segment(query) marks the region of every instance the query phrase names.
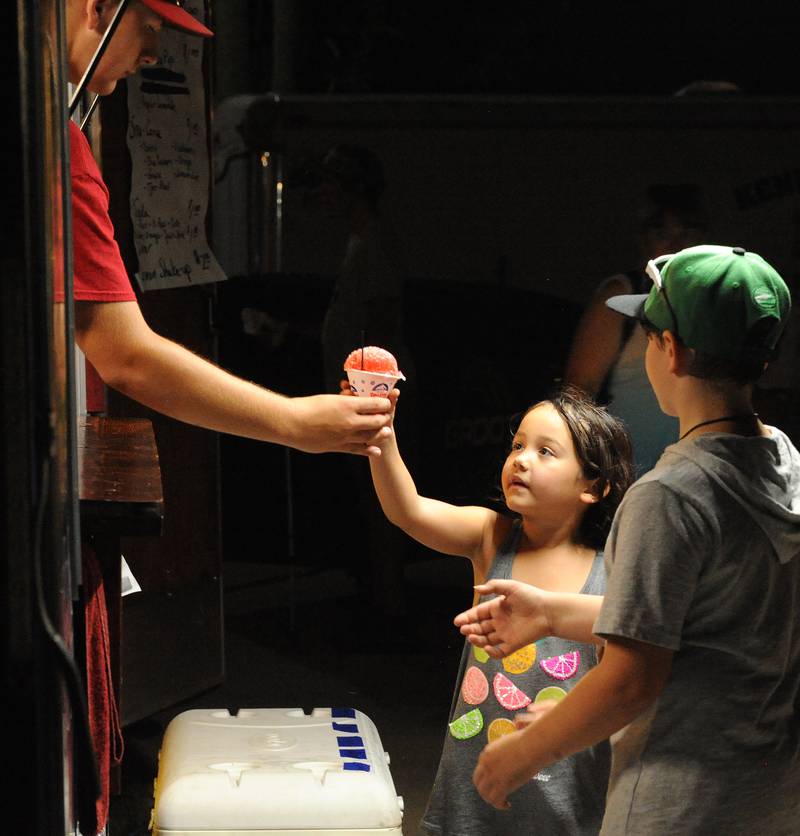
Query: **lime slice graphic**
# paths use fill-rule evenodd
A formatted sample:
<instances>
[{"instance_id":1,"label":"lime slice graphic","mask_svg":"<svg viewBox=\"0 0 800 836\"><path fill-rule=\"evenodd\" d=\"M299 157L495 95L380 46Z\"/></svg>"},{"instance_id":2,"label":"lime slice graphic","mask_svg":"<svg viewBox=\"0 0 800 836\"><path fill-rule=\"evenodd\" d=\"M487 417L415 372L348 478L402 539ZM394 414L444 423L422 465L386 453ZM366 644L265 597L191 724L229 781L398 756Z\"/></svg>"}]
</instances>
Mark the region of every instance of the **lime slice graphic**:
<instances>
[{"instance_id":1,"label":"lime slice graphic","mask_svg":"<svg viewBox=\"0 0 800 836\"><path fill-rule=\"evenodd\" d=\"M540 665L547 675L555 679L563 681L572 677L577 673L580 662L580 650L567 653L541 660Z\"/></svg>"},{"instance_id":2,"label":"lime slice graphic","mask_svg":"<svg viewBox=\"0 0 800 836\"><path fill-rule=\"evenodd\" d=\"M465 702L471 705L477 705L483 702L488 695L489 685L486 677L480 669L472 665L466 672L462 684L462 696Z\"/></svg>"},{"instance_id":3,"label":"lime slice graphic","mask_svg":"<svg viewBox=\"0 0 800 836\"><path fill-rule=\"evenodd\" d=\"M531 701L530 697L518 688L506 677L498 672L493 679L493 688L495 696L502 707L510 710L514 710L522 708L528 705Z\"/></svg>"},{"instance_id":4,"label":"lime slice graphic","mask_svg":"<svg viewBox=\"0 0 800 836\"><path fill-rule=\"evenodd\" d=\"M453 737L460 740L465 740L476 736L483 728L484 723L482 714L480 709L475 708L451 722L449 725L450 732Z\"/></svg>"},{"instance_id":5,"label":"lime slice graphic","mask_svg":"<svg viewBox=\"0 0 800 836\"><path fill-rule=\"evenodd\" d=\"M502 661L502 665L507 672L514 674L520 674L525 672L532 666L536 659L536 644L530 644L505 657Z\"/></svg>"},{"instance_id":6,"label":"lime slice graphic","mask_svg":"<svg viewBox=\"0 0 800 836\"><path fill-rule=\"evenodd\" d=\"M483 663L487 662L490 658L488 653L482 648L473 645L472 648L474 657L478 662Z\"/></svg>"},{"instance_id":7,"label":"lime slice graphic","mask_svg":"<svg viewBox=\"0 0 800 836\"><path fill-rule=\"evenodd\" d=\"M539 691L535 698L534 702L538 703L547 700L554 700L559 701L565 697L567 693L564 689L556 686L550 686Z\"/></svg>"},{"instance_id":8,"label":"lime slice graphic","mask_svg":"<svg viewBox=\"0 0 800 836\"><path fill-rule=\"evenodd\" d=\"M487 732L488 741L491 742L505 735L516 731L516 727L512 721L506 718L497 718L489 726Z\"/></svg>"}]
</instances>

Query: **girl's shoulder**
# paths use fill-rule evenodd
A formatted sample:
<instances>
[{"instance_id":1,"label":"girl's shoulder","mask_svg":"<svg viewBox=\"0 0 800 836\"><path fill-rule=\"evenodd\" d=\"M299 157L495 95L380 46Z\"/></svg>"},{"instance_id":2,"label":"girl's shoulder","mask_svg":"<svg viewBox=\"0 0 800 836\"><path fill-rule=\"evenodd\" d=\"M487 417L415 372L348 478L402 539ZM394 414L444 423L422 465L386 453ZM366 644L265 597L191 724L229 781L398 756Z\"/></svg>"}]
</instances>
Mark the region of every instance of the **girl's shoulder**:
<instances>
[{"instance_id":1,"label":"girl's shoulder","mask_svg":"<svg viewBox=\"0 0 800 836\"><path fill-rule=\"evenodd\" d=\"M499 512L495 512L487 517L487 528L484 534L479 560L475 564L475 576L482 581L488 578L489 571L498 553L509 544L510 540L514 537L519 524L518 518Z\"/></svg>"}]
</instances>

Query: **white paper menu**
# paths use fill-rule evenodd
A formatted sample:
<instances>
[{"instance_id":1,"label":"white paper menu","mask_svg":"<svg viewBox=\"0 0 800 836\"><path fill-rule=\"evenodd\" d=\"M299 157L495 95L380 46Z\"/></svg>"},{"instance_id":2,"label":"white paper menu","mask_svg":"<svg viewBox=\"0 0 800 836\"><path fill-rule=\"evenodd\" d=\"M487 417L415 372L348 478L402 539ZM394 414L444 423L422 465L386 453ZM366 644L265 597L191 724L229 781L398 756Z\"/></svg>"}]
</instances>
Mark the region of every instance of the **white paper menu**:
<instances>
[{"instance_id":1,"label":"white paper menu","mask_svg":"<svg viewBox=\"0 0 800 836\"><path fill-rule=\"evenodd\" d=\"M209 187L209 164L206 131L202 58L205 39L164 27L159 40L160 61L156 66L143 68L128 80L128 123L127 140L132 161L131 206L134 240L139 266L135 277L142 291L179 287L218 281L226 278L208 243L205 228ZM188 0L183 7L202 21L205 15L202 0Z\"/></svg>"}]
</instances>

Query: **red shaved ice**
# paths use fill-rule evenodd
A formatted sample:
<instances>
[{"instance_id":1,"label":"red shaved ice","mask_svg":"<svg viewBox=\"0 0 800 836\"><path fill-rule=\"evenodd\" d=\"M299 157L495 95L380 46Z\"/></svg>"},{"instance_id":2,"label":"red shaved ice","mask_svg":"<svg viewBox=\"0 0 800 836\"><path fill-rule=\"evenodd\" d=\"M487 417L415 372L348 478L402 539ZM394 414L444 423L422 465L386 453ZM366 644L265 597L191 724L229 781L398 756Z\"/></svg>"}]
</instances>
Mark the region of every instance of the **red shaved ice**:
<instances>
[{"instance_id":1,"label":"red shaved ice","mask_svg":"<svg viewBox=\"0 0 800 836\"><path fill-rule=\"evenodd\" d=\"M362 370L378 374L385 374L405 379L399 370L396 359L388 350L375 346L367 346L356 349L349 354L344 363L344 369Z\"/></svg>"}]
</instances>

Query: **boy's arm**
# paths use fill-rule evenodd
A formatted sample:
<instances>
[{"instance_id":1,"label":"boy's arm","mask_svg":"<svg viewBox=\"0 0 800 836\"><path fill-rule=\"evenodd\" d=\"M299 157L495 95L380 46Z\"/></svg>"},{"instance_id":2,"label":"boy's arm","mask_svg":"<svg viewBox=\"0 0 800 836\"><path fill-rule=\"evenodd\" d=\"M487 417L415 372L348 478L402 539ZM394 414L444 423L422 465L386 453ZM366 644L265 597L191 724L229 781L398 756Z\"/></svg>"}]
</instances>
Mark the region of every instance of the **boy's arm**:
<instances>
[{"instance_id":1,"label":"boy's arm","mask_svg":"<svg viewBox=\"0 0 800 836\"><path fill-rule=\"evenodd\" d=\"M560 593L548 591L515 580L492 580L475 588L480 595L494 594L499 597L479 604L456 616L454 623L473 645L484 648L489 655L495 658L501 658L528 644L546 636L554 636L583 643L603 643L592 630L603 602L603 596L574 593Z\"/></svg>"},{"instance_id":2,"label":"boy's arm","mask_svg":"<svg viewBox=\"0 0 800 836\"><path fill-rule=\"evenodd\" d=\"M402 460L394 433L381 443L381 457L370 459L370 467L375 489L383 511L389 520L423 545L445 554L465 556L475 560L478 556L496 513L486 508L474 506L458 506L419 495L412 477Z\"/></svg>"},{"instance_id":3,"label":"boy's arm","mask_svg":"<svg viewBox=\"0 0 800 836\"><path fill-rule=\"evenodd\" d=\"M537 721L514 733L506 735L491 743L481 753L472 779L483 799L499 809L509 808L508 796L547 766L572 754L607 739L638 716L656 700L667 682L671 669L673 650L623 638L609 638L601 662L581 679L565 698Z\"/></svg>"},{"instance_id":4,"label":"boy's arm","mask_svg":"<svg viewBox=\"0 0 800 836\"><path fill-rule=\"evenodd\" d=\"M329 451L380 454L377 444L385 434L389 434L390 404L386 398L347 399L334 395L288 398L232 375L181 346L153 332L146 323L136 302L99 303L76 302L76 340L104 381L124 394L162 413L197 426L259 440L279 443L309 452Z\"/></svg>"}]
</instances>

